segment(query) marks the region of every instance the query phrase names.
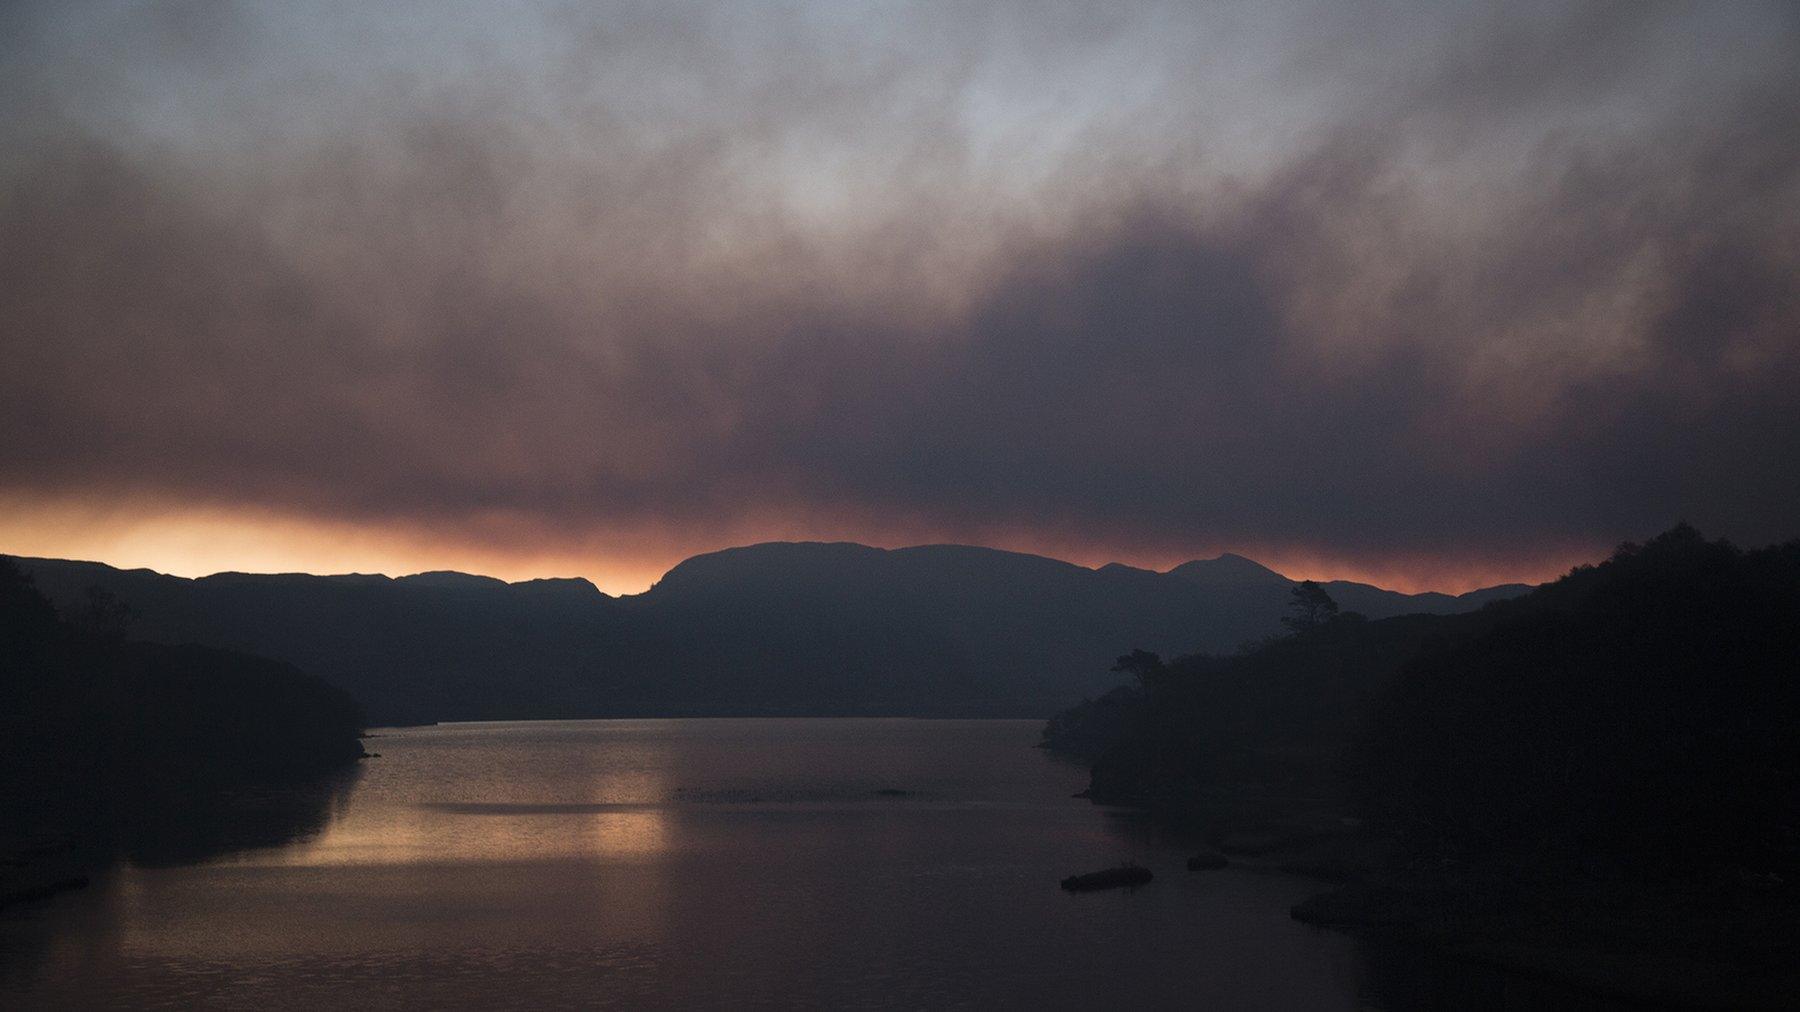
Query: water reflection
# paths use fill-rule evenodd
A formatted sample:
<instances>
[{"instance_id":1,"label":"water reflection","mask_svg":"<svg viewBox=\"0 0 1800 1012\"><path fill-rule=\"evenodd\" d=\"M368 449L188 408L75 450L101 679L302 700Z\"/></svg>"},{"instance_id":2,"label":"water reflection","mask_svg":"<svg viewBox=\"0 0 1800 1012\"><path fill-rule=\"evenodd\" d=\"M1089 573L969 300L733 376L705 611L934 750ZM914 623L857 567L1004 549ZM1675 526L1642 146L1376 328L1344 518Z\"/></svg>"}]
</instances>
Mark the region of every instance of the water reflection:
<instances>
[{"instance_id":1,"label":"water reflection","mask_svg":"<svg viewBox=\"0 0 1800 1012\"><path fill-rule=\"evenodd\" d=\"M538 855L564 848L600 859L652 856L669 848L671 841L671 813L668 806L633 804L460 803L440 802L419 805L422 811L455 820L455 833L433 829L429 816L408 826L406 847L427 839L447 843L432 848L439 857L461 860L493 859L528 853ZM385 848L389 856L401 848L398 841L389 839ZM340 848L352 841L339 838Z\"/></svg>"},{"instance_id":2,"label":"water reflection","mask_svg":"<svg viewBox=\"0 0 1800 1012\"><path fill-rule=\"evenodd\" d=\"M85 799L91 807L59 825L72 843L44 859L50 866L20 868L21 875L60 878L83 876L92 880L88 888L0 910L0 994L38 991L49 967L59 976L83 981L125 944L129 924L156 906L147 904L138 887L141 871L223 862L246 852L286 847L319 835L342 813L362 774L353 766L328 775L285 784L249 788L146 783L112 795Z\"/></svg>"},{"instance_id":3,"label":"water reflection","mask_svg":"<svg viewBox=\"0 0 1800 1012\"><path fill-rule=\"evenodd\" d=\"M141 795L113 826L118 859L140 867L161 867L202 862L243 850L284 846L318 835L342 812L361 777L362 766L354 765L322 777L281 785L196 791L168 790Z\"/></svg>"},{"instance_id":4,"label":"water reflection","mask_svg":"<svg viewBox=\"0 0 1800 1012\"><path fill-rule=\"evenodd\" d=\"M1035 722L813 721L623 722L439 727L392 732L340 811L319 832L277 849L239 851L199 866L137 869L82 902L55 908L59 940L28 998L59 1005L144 1005L179 994L189 1003L265 1009L335 1005L499 1006L1068 1004L1099 1001L1348 1007L1354 970L1348 940L1314 935L1285 916L1295 885L1246 875L1201 879L1175 874L1139 894L1070 898L1055 883L1071 871L1129 857L1177 870L1181 854L1152 837L1120 837L1104 813L1073 797L1084 775L1033 750Z\"/></svg>"},{"instance_id":5,"label":"water reflection","mask_svg":"<svg viewBox=\"0 0 1800 1012\"><path fill-rule=\"evenodd\" d=\"M1096 1005L1325 1009L1406 1004L1419 962L1400 949L1360 951L1352 938L1296 924L1286 911L1313 888L1294 879L1238 869L1200 875L1181 868L1190 843L1150 820L1072 799L1085 774L1035 751L1033 722L827 721L618 722L438 727L393 732L361 777L300 797L240 799L233 818L182 826L132 843L135 860L105 882L22 916L0 915L0 1007L492 1007ZM1155 869L1157 881L1138 891L1071 896L1055 886L1060 877L1128 858Z\"/></svg>"}]
</instances>

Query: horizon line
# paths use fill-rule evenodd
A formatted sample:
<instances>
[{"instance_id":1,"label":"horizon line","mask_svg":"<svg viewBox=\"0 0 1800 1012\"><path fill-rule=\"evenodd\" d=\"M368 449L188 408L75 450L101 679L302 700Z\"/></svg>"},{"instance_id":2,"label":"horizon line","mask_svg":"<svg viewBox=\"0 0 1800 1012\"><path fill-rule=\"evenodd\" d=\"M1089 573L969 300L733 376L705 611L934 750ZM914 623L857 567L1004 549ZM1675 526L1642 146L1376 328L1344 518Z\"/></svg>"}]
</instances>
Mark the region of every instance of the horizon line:
<instances>
[{"instance_id":1,"label":"horizon line","mask_svg":"<svg viewBox=\"0 0 1800 1012\"><path fill-rule=\"evenodd\" d=\"M1498 587L1537 586L1552 580L1500 580L1459 591L1430 588L1402 590L1365 578L1320 575L1293 576L1244 552L1226 549L1210 557L1195 557L1158 569L1114 560L1092 565L1043 553L964 542L928 542L890 547L843 539L774 539L724 547L688 554L639 590L609 590L586 574L550 574L526 576L515 579L464 569L439 567L400 572L362 571L317 572L299 569L248 569L228 568L207 572L184 573L151 565L132 565L100 559L0 553L14 559L65 562L103 566L125 572L144 572L186 580L200 580L226 576L303 576L324 579L364 577L398 581L431 575L450 575L495 581L507 586L561 580L585 582L603 595L615 599L640 596L651 591L679 567L692 560L728 552L779 545L849 546L887 553L932 548L962 548L1047 560L1095 573L1112 566L1164 576L1187 564L1216 562L1229 558L1245 560L1288 582L1351 583L1409 596L1432 594L1454 597Z\"/></svg>"}]
</instances>

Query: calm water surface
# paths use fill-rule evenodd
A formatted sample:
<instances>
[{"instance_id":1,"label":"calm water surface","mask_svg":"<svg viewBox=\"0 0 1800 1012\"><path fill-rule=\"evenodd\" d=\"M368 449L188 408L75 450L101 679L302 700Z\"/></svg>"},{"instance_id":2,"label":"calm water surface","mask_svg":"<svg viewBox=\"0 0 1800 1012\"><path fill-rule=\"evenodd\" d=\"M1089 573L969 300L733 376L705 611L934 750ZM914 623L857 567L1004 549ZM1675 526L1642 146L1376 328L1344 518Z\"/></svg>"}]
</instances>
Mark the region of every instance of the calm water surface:
<instances>
[{"instance_id":1,"label":"calm water surface","mask_svg":"<svg viewBox=\"0 0 1800 1012\"><path fill-rule=\"evenodd\" d=\"M1292 922L1287 908L1317 889L1307 882L1238 869L1192 875L1182 868L1186 848L1139 819L1073 798L1086 773L1032 748L1041 724L1028 721L802 720L646 720L454 725L385 731L368 746L381 753L324 805L324 827L296 841L173 867L121 867L85 891L0 916L0 1005L11 1007L166 1007L285 1008L697 1006L1162 1006L1289 1009L1356 1008L1367 975L1352 939ZM1061 877L1130 859L1154 869L1157 880L1139 890L1070 895L1056 887Z\"/></svg>"}]
</instances>

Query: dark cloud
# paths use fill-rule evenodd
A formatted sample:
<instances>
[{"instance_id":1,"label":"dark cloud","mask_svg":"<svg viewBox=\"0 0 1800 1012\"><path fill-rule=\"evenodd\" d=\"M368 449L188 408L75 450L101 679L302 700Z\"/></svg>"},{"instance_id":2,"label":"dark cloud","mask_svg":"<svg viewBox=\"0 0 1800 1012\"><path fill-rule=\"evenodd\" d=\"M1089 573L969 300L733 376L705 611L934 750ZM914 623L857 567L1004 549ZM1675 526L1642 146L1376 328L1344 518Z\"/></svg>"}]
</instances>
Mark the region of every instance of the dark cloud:
<instances>
[{"instance_id":1,"label":"dark cloud","mask_svg":"<svg viewBox=\"0 0 1800 1012\"><path fill-rule=\"evenodd\" d=\"M1354 26L1290 13L1265 24L1187 24L1184 10L1136 9L1087 25L999 5L902 11L876 25L829 16L746 19L727 6L549 21L548 39L517 52L390 15L359 49L292 47L281 72L245 69L274 43L269 8L221 22L187 9L115 25L72 50L75 27L19 15L0 63L0 125L14 139L0 172L0 491L249 507L359 522L449 525L505 514L548 538L655 522L697 548L770 516L821 534L881 540L897 528L1167 556L1223 546L1275 546L1352 558L1493 559L1647 533L1680 517L1746 542L1792 537L1800 469L1800 52L1791 8L1599 6L1439 16L1389 9ZM1110 45L1109 71L1151 62L1158 72L1069 96L1066 115L1032 105L1039 78L1091 84ZM1221 110L1221 73L1247 32L1268 105ZM91 63L142 35L159 55L111 73ZM1070 134L1007 157L1007 138L1068 127ZM71 62L100 76L65 92Z\"/></svg>"}]
</instances>

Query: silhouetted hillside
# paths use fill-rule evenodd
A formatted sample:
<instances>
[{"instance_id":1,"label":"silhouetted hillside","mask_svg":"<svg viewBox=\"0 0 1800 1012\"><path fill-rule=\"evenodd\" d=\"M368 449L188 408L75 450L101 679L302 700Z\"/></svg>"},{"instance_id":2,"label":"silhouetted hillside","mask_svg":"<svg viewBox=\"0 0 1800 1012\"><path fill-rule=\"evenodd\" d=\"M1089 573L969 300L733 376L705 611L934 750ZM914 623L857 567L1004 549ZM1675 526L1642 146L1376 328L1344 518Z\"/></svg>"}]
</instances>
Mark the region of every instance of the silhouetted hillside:
<instances>
[{"instance_id":1,"label":"silhouetted hillside","mask_svg":"<svg viewBox=\"0 0 1800 1012\"><path fill-rule=\"evenodd\" d=\"M330 768L360 756L361 711L346 693L287 664L247 654L194 645L172 646L126 640L127 613L103 592L60 616L10 559L0 558L0 656L8 676L0 687L0 755L8 764L7 785L16 788L51 782L227 780L263 781Z\"/></svg>"},{"instance_id":2,"label":"silhouetted hillside","mask_svg":"<svg viewBox=\"0 0 1800 1012\"><path fill-rule=\"evenodd\" d=\"M1597 858L1659 873L1724 863L1791 878L1800 870L1800 626L1800 542L1746 553L1682 526L1495 610L1495 621L1477 637L1421 654L1377 701L1357 772L1369 813L1417 846L1461 858L1509 854L1592 862Z\"/></svg>"},{"instance_id":3,"label":"silhouetted hillside","mask_svg":"<svg viewBox=\"0 0 1800 1012\"><path fill-rule=\"evenodd\" d=\"M1388 821L1420 820L1435 838L1499 842L1508 833L1543 834L1552 799L1562 797L1570 820L1631 802L1651 808L1640 792L1699 791L1703 784L1670 777L1718 777L1722 763L1755 782L1774 776L1792 793L1799 754L1778 754L1790 718L1800 718L1800 545L1746 553L1682 527L1528 593L1464 614L1366 620L1348 612L1237 655L1190 654L1144 672L1141 687L1125 687L1059 714L1046 729L1047 744L1094 759L1094 793L1178 805L1208 789L1252 783L1266 789L1338 790L1351 766ZM1600 820L1643 838L1652 831L1623 817ZM1672 831L1665 800L1656 834Z\"/></svg>"},{"instance_id":4,"label":"silhouetted hillside","mask_svg":"<svg viewBox=\"0 0 1800 1012\"><path fill-rule=\"evenodd\" d=\"M174 855L207 853L271 835L278 836L323 818L317 778L350 765L361 755L362 713L350 695L279 661L207 647L137 643L124 638L129 613L105 592L88 595L60 615L10 559L0 558L0 810L0 903L80 883L82 872L122 856L149 863ZM265 792L274 784L297 801L279 819L227 817L227 793L253 787Z\"/></svg>"},{"instance_id":5,"label":"silhouetted hillside","mask_svg":"<svg viewBox=\"0 0 1800 1012\"><path fill-rule=\"evenodd\" d=\"M1431 643L1469 633L1493 619L1486 611L1455 616L1414 615L1371 621L1349 613L1303 634L1273 639L1240 654L1181 656L1153 671L1143 685L1122 687L1057 715L1046 728L1046 745L1092 761L1092 794L1099 799L1183 807L1206 792L1252 785L1259 791L1312 794L1337 792L1346 750L1355 742L1369 704L1394 681L1404 664Z\"/></svg>"},{"instance_id":6,"label":"silhouetted hillside","mask_svg":"<svg viewBox=\"0 0 1800 1012\"><path fill-rule=\"evenodd\" d=\"M581 580L502 581L441 571L408 577L223 574L191 580L75 562L24 560L55 599L72 600L89 584L103 585L140 611L136 634L165 642L202 642L281 658L351 689L378 723L495 718L628 715L823 714L1042 715L1117 681L1106 671L1121 641L1168 651L1223 650L1275 633L1292 581L1236 555L1186 564L1167 574L1115 565L1093 570L1037 556L956 545L884 550L854 544L772 543L701 555L678 565L645 594L614 599ZM1479 596L1407 595L1356 585L1371 615L1470 608Z\"/></svg>"},{"instance_id":7,"label":"silhouetted hillside","mask_svg":"<svg viewBox=\"0 0 1800 1012\"><path fill-rule=\"evenodd\" d=\"M20 560L58 603L77 600L87 585L103 586L139 612L133 635L166 643L199 643L278 658L352 691L375 724L526 715L569 716L572 686L605 679L624 645L617 630L617 604L585 581L542 581L519 585L460 574L425 574L417 577L220 574L191 581L142 570L122 571L96 564Z\"/></svg>"},{"instance_id":8,"label":"silhouetted hillside","mask_svg":"<svg viewBox=\"0 0 1800 1012\"><path fill-rule=\"evenodd\" d=\"M1526 594L1467 614L1366 621L1320 609L1295 634L1234 657L1188 656L1166 664L1141 651L1119 659L1139 683L1058 714L1045 729L1045 743L1091 761L1093 797L1142 802L1204 828L1218 846L1350 885L1297 907L1294 916L1321 924L1411 928L1492 961L1556 970L1596 987L1647 996L1698 995L1732 1005L1745 982L1791 981L1792 940L1800 929L1800 614L1800 542L1746 552L1682 526ZM1683 966L1706 971L1699 984L1684 976Z\"/></svg>"}]
</instances>

